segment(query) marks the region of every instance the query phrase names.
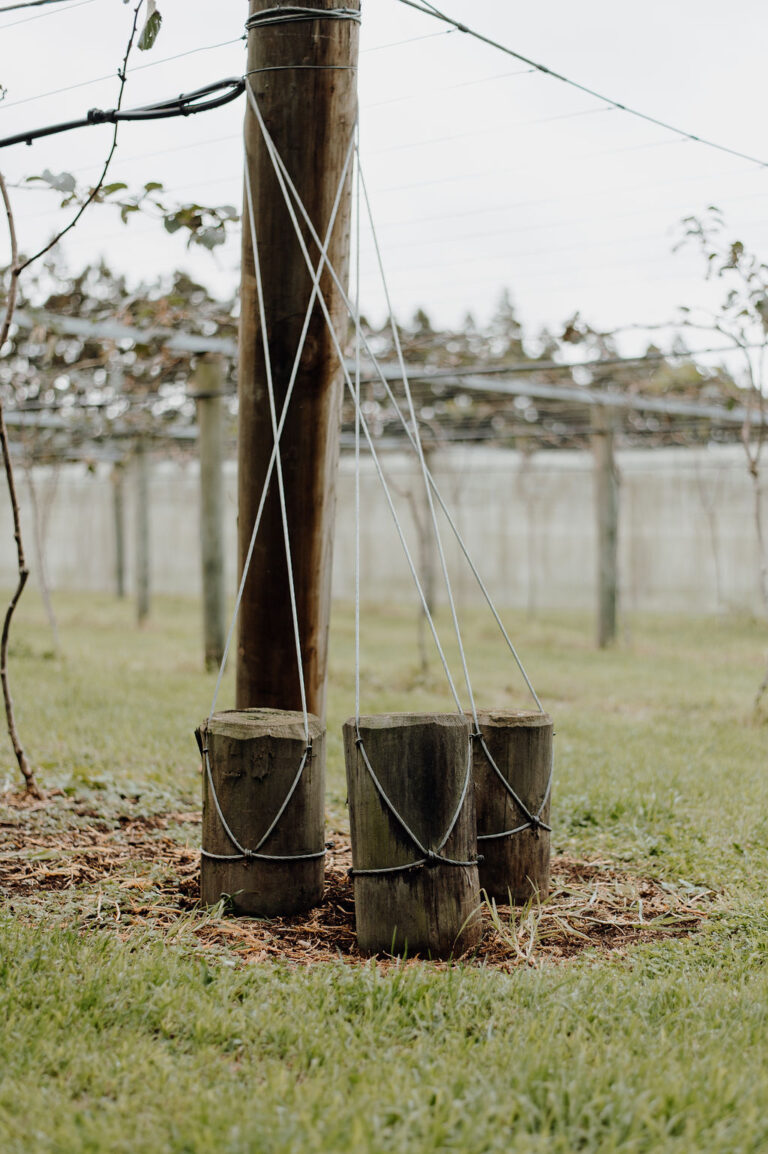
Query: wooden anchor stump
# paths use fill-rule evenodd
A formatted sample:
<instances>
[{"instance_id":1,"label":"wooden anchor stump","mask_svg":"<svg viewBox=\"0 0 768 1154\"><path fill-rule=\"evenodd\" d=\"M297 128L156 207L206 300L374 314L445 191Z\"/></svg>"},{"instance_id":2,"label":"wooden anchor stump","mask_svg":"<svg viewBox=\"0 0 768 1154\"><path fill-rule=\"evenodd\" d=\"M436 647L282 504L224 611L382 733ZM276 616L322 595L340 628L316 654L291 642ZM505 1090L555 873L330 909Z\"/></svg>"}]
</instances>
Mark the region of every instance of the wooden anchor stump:
<instances>
[{"instance_id":1,"label":"wooden anchor stump","mask_svg":"<svg viewBox=\"0 0 768 1154\"><path fill-rule=\"evenodd\" d=\"M479 866L480 886L490 897L502 902L524 903L536 894L543 899L549 893L551 842L549 827L553 724L549 715L536 711L478 711L479 731L496 768L492 765L480 740L473 738L473 774L477 819L478 848L482 859Z\"/></svg>"},{"instance_id":2,"label":"wooden anchor stump","mask_svg":"<svg viewBox=\"0 0 768 1154\"><path fill-rule=\"evenodd\" d=\"M363 953L390 953L442 957L461 954L478 943L481 935L480 904L468 722L459 714L394 713L347 720L343 728L351 828L356 927L359 947Z\"/></svg>"},{"instance_id":3,"label":"wooden anchor stump","mask_svg":"<svg viewBox=\"0 0 768 1154\"><path fill-rule=\"evenodd\" d=\"M203 759L203 802L201 900L211 905L228 895L235 913L265 917L294 914L320 903L324 890L324 803L325 731L318 717L309 714L309 746L302 712L260 708L216 712L195 732Z\"/></svg>"}]
</instances>

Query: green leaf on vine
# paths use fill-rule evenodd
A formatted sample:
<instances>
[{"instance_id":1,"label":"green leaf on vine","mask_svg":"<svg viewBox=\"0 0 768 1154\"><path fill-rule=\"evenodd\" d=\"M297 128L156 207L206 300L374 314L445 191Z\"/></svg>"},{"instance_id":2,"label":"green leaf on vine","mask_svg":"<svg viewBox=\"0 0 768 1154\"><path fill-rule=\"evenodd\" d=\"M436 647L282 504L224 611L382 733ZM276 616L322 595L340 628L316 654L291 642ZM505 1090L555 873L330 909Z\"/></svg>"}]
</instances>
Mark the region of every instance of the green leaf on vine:
<instances>
[{"instance_id":1,"label":"green leaf on vine","mask_svg":"<svg viewBox=\"0 0 768 1154\"><path fill-rule=\"evenodd\" d=\"M41 181L47 184L52 188L63 193L73 193L76 189L76 182L75 178L71 173L65 172L57 174L52 173L49 169L45 169L42 175L27 178L28 182L37 181Z\"/></svg>"},{"instance_id":2,"label":"green leaf on vine","mask_svg":"<svg viewBox=\"0 0 768 1154\"><path fill-rule=\"evenodd\" d=\"M146 51L152 48L157 38L162 22L162 17L156 6L155 0L148 0L147 13L145 22L137 44L139 50Z\"/></svg>"}]
</instances>

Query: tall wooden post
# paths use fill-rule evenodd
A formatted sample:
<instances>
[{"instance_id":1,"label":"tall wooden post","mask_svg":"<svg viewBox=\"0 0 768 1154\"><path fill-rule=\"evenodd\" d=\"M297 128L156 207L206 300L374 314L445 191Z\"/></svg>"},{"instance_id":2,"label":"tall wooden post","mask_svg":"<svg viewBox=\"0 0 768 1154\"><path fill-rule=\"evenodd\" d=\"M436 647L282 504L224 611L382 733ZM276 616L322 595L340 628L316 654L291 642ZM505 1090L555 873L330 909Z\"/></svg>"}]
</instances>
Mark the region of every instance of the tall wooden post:
<instances>
[{"instance_id":1,"label":"tall wooden post","mask_svg":"<svg viewBox=\"0 0 768 1154\"><path fill-rule=\"evenodd\" d=\"M221 358L212 355L199 358L194 377L194 393L197 410L200 468L200 530L201 542L204 657L206 668L213 669L220 665L224 651L226 628L224 569L224 487L223 476L222 367Z\"/></svg>"},{"instance_id":2,"label":"tall wooden post","mask_svg":"<svg viewBox=\"0 0 768 1154\"><path fill-rule=\"evenodd\" d=\"M117 597L121 599L126 595L125 511L124 470L123 463L119 461L114 464L112 472L114 540L115 550L114 558L115 562L115 589Z\"/></svg>"},{"instance_id":3,"label":"tall wooden post","mask_svg":"<svg viewBox=\"0 0 768 1154\"><path fill-rule=\"evenodd\" d=\"M593 409L593 429L592 440L594 460L595 506L597 537L597 646L603 649L614 642L617 636L619 479L614 454L614 437L615 415L611 408L596 405Z\"/></svg>"},{"instance_id":4,"label":"tall wooden post","mask_svg":"<svg viewBox=\"0 0 768 1154\"><path fill-rule=\"evenodd\" d=\"M149 464L145 441L141 439L137 441L135 452L136 476L136 515L135 522L136 544L136 591L137 619L140 626L148 618L150 610L150 556L149 491Z\"/></svg>"},{"instance_id":5,"label":"tall wooden post","mask_svg":"<svg viewBox=\"0 0 768 1154\"><path fill-rule=\"evenodd\" d=\"M325 235L355 122L358 25L352 19L319 17L279 21L279 9L292 7L281 0L249 0L251 17L270 8L270 21L252 27L248 35L247 75L268 129L319 235ZM315 306L281 443L308 710L324 718L333 530L343 379L321 309ZM236 701L238 707L301 708L278 491L273 478L243 595L239 618ZM281 411L312 288L312 284L252 108L248 104L245 123L246 162L250 177L277 411ZM238 552L241 573L273 444L247 197L243 220L239 356L238 513ZM348 176L328 255L343 282L347 278L351 182ZM346 333L345 312L327 271L320 283L338 334ZM357 0L307 0L318 12L359 7ZM307 243L316 264L320 256L314 244Z\"/></svg>"}]
</instances>

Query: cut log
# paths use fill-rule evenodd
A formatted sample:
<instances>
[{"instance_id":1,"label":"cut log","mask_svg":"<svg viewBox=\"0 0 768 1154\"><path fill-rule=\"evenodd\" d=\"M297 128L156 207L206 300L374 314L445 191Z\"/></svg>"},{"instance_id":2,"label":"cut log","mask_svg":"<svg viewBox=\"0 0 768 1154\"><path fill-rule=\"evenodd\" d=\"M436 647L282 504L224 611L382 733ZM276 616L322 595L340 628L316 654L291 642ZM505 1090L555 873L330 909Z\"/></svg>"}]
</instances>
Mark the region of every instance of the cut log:
<instances>
[{"instance_id":1,"label":"cut log","mask_svg":"<svg viewBox=\"0 0 768 1154\"><path fill-rule=\"evenodd\" d=\"M324 800L325 732L317 716L309 715L311 749L287 806L269 836L260 844L280 811L296 779L307 746L302 712L262 708L217 712L195 732L203 755L203 805L201 889L202 902L214 904L227 895L235 913L257 916L291 915L320 903L324 888ZM228 835L216 806L216 801L235 841ZM260 856L243 856L241 849ZM215 800L211 788L211 777L217 795Z\"/></svg>"},{"instance_id":2,"label":"cut log","mask_svg":"<svg viewBox=\"0 0 768 1154\"><path fill-rule=\"evenodd\" d=\"M536 895L543 899L549 893L550 873L550 832L542 828L525 828L508 836L495 836L527 824L529 814L548 825L550 809L549 787L552 762L553 725L550 716L536 711L478 711L480 731L496 766L525 807L521 808L507 790L490 763L479 740L473 740L473 775L477 817L478 848L482 859L479 868L480 886L489 896L501 902L524 903Z\"/></svg>"},{"instance_id":3,"label":"cut log","mask_svg":"<svg viewBox=\"0 0 768 1154\"><path fill-rule=\"evenodd\" d=\"M394 713L360 718L359 735L353 718L343 726L351 827L356 926L359 949L365 953L390 953L439 957L457 956L480 942L481 926L473 791L467 777L470 756L468 722L459 714ZM409 835L377 790L371 768L390 804L414 836Z\"/></svg>"}]
</instances>

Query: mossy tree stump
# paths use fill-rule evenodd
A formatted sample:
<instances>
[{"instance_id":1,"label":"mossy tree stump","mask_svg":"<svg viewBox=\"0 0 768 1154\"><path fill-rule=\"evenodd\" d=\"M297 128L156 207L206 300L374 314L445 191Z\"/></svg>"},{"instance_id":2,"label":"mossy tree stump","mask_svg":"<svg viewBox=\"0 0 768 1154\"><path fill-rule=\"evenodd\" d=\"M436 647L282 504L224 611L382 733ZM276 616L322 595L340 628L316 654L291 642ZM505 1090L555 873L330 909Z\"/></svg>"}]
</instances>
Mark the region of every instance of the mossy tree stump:
<instances>
[{"instance_id":1,"label":"mossy tree stump","mask_svg":"<svg viewBox=\"0 0 768 1154\"><path fill-rule=\"evenodd\" d=\"M480 741L473 740L473 774L477 819L478 848L482 859L479 868L480 887L491 897L502 902L524 903L534 896L547 897L550 881L550 832L542 828L526 828L505 837L494 836L527 824L526 812L549 824L550 800L548 793L552 763L553 724L549 715L536 711L477 711L480 731L496 766L525 807L525 811L516 803L489 762Z\"/></svg>"},{"instance_id":2,"label":"mossy tree stump","mask_svg":"<svg viewBox=\"0 0 768 1154\"><path fill-rule=\"evenodd\" d=\"M213 797L203 752L203 804L201 896L204 903L213 904L228 894L236 913L257 916L289 915L319 904L324 892L324 804L325 732L318 717L309 715L310 751L299 780L279 821L258 852L262 857L242 858L224 828ZM307 745L302 712L258 708L217 712L195 732L202 751L206 750L218 803L227 825L241 847L254 852L278 813L295 780ZM205 855L219 855L224 861Z\"/></svg>"},{"instance_id":3,"label":"mossy tree stump","mask_svg":"<svg viewBox=\"0 0 768 1154\"><path fill-rule=\"evenodd\" d=\"M366 953L392 953L438 957L457 956L478 943L481 935L474 801L472 786L465 790L469 755L469 725L459 714L396 713L359 718L360 747L354 718L343 726L351 827L356 926L359 948ZM373 782L365 756L391 804L430 856L428 863L398 870L425 858L421 850L390 811ZM439 857L466 864L450 865Z\"/></svg>"}]
</instances>

